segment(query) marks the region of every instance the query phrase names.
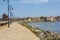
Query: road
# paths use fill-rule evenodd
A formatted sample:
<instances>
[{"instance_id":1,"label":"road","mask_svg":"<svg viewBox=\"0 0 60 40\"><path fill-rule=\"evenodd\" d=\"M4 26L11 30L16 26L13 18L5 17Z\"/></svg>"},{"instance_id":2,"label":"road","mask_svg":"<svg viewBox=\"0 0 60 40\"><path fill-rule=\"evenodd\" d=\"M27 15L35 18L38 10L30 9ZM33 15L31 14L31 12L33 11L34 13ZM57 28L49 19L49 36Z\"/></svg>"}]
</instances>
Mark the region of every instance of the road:
<instances>
[{"instance_id":1,"label":"road","mask_svg":"<svg viewBox=\"0 0 60 40\"><path fill-rule=\"evenodd\" d=\"M30 30L25 27L21 25L16 22L12 22L14 23L11 23L9 28L7 27L3 29L0 30L0 40L39 40L39 38L37 37L35 37L37 36L30 31Z\"/></svg>"}]
</instances>

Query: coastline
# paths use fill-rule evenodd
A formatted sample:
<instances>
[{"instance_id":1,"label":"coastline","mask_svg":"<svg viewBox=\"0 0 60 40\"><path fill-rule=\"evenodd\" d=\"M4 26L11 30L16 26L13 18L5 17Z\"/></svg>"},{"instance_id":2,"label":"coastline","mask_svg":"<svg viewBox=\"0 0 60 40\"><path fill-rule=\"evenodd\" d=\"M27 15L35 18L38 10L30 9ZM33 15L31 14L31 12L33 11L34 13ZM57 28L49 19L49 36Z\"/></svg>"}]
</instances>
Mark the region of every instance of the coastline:
<instances>
[{"instance_id":1,"label":"coastline","mask_svg":"<svg viewBox=\"0 0 60 40\"><path fill-rule=\"evenodd\" d=\"M19 24L23 25L24 26L34 33L39 39L40 37L40 40L60 40L60 34L51 32L52 31L46 31L37 27L33 27L27 24L29 23L25 22L20 22Z\"/></svg>"},{"instance_id":2,"label":"coastline","mask_svg":"<svg viewBox=\"0 0 60 40\"><path fill-rule=\"evenodd\" d=\"M31 21L25 20L23 20L18 22L22 22L29 23L41 22L58 22L56 21L39 21L41 20L37 21L35 21L29 20Z\"/></svg>"}]
</instances>

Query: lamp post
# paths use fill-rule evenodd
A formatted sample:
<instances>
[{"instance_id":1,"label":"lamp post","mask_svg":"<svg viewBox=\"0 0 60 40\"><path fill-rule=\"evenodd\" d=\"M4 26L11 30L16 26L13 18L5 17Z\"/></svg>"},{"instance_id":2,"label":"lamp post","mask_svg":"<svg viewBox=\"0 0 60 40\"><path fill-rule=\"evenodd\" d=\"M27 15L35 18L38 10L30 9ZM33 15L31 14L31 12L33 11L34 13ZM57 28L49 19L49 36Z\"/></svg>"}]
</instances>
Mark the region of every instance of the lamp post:
<instances>
[{"instance_id":1,"label":"lamp post","mask_svg":"<svg viewBox=\"0 0 60 40\"><path fill-rule=\"evenodd\" d=\"M8 28L9 26L9 0L7 0L8 10L7 8L8 12ZM6 0L2 0L4 1Z\"/></svg>"},{"instance_id":2,"label":"lamp post","mask_svg":"<svg viewBox=\"0 0 60 40\"><path fill-rule=\"evenodd\" d=\"M9 0L7 0L8 8L8 28L9 26Z\"/></svg>"}]
</instances>

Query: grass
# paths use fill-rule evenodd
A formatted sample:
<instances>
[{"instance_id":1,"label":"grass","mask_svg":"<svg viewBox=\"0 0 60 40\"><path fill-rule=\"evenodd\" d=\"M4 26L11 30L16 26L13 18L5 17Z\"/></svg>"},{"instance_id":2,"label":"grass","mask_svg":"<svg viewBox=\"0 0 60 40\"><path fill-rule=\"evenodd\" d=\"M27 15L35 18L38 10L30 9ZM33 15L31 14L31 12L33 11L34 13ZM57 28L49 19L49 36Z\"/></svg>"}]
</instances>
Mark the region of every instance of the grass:
<instances>
[{"instance_id":1,"label":"grass","mask_svg":"<svg viewBox=\"0 0 60 40\"><path fill-rule=\"evenodd\" d=\"M22 25L30 29L31 29L31 26L29 25L26 24L28 23L19 23Z\"/></svg>"}]
</instances>

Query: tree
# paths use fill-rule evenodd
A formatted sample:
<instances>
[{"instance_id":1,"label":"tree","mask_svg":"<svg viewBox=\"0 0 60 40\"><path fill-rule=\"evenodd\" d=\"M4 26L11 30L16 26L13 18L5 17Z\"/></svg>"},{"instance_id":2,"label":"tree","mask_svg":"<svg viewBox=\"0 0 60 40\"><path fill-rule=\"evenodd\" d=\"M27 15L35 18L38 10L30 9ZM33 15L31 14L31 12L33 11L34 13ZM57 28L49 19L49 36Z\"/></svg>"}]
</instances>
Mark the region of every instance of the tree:
<instances>
[{"instance_id":1,"label":"tree","mask_svg":"<svg viewBox=\"0 0 60 40\"><path fill-rule=\"evenodd\" d=\"M42 17L41 15L40 19L44 19L43 15Z\"/></svg>"},{"instance_id":2,"label":"tree","mask_svg":"<svg viewBox=\"0 0 60 40\"><path fill-rule=\"evenodd\" d=\"M2 16L3 20L7 20L8 19L8 15L4 13L3 14Z\"/></svg>"},{"instance_id":3,"label":"tree","mask_svg":"<svg viewBox=\"0 0 60 40\"><path fill-rule=\"evenodd\" d=\"M42 16L39 18L43 21L47 21L47 18Z\"/></svg>"}]
</instances>

